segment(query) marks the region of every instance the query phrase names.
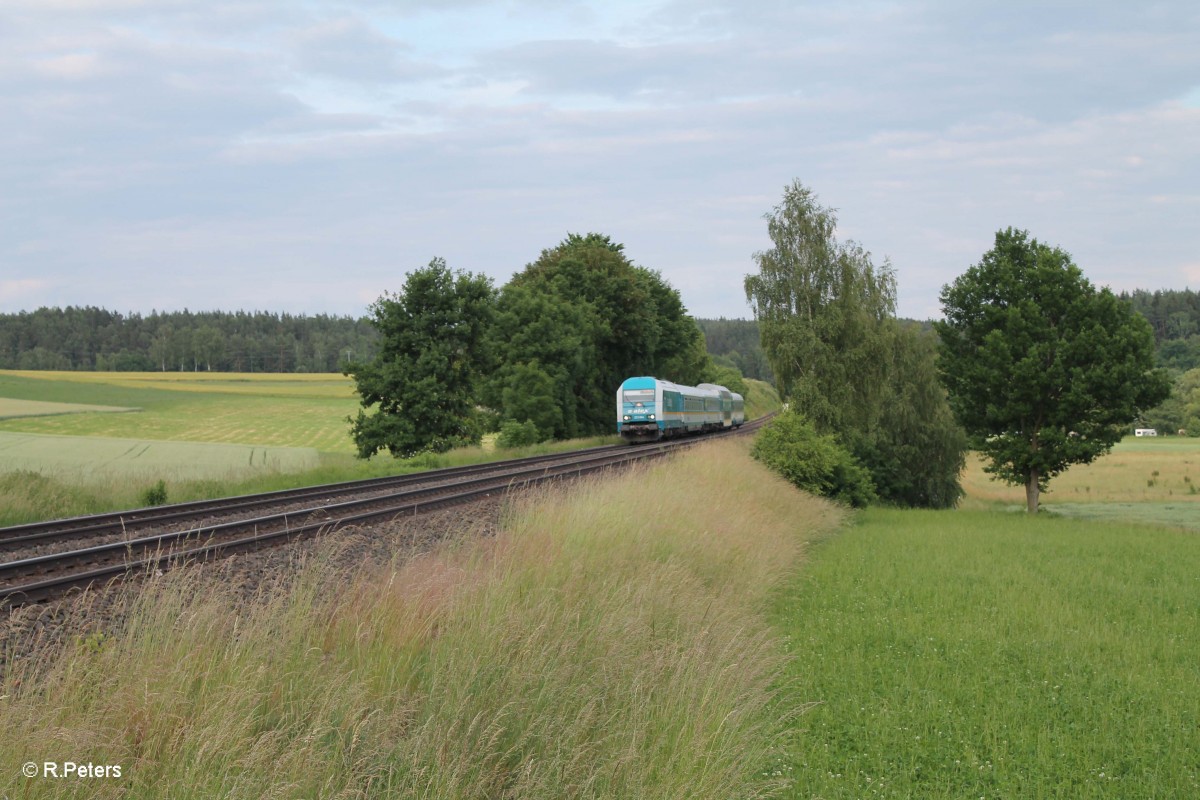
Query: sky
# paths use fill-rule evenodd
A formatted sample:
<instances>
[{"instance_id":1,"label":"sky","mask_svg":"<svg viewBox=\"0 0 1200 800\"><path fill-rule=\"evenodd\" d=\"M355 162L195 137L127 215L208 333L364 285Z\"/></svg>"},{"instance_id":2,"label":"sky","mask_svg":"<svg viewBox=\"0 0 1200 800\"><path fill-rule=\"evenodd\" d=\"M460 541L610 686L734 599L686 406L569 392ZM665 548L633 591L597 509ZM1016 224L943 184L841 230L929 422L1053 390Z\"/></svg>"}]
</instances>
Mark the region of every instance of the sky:
<instances>
[{"instance_id":1,"label":"sky","mask_svg":"<svg viewBox=\"0 0 1200 800\"><path fill-rule=\"evenodd\" d=\"M660 271L696 317L751 317L742 282L770 243L765 218L797 179L838 212L838 239L855 241L896 270L901 317L940 318L939 291L990 249L996 231L1012 225L1070 253L1091 282L1119 290L1200 287L1200 4L1190 0L1157 3L930 0L926 2L787 2L783 0L508 0L0 0L0 313L76 304L144 314L154 310L249 310L361 316L382 293L401 291L406 273L442 256L452 268L490 275L500 285L570 233L606 233L638 264Z\"/></svg>"}]
</instances>

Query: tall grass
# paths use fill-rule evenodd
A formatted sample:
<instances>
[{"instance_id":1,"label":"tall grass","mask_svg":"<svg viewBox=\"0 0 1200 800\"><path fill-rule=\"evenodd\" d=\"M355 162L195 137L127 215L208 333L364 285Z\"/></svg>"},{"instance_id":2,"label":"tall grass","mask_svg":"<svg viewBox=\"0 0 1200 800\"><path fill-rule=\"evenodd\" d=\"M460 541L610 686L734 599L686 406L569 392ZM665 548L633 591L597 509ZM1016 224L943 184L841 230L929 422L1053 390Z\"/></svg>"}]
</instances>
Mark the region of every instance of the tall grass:
<instances>
[{"instance_id":1,"label":"tall grass","mask_svg":"<svg viewBox=\"0 0 1200 800\"><path fill-rule=\"evenodd\" d=\"M716 442L652 467L513 506L499 534L357 575L347 592L327 593L347 579L329 566L336 549L250 603L212 581L172 572L132 599L127 625L17 667L0 690L0 723L7 737L0 759L0 794L16 797L419 797L423 798L754 797L772 792L784 715L769 688L780 672L779 649L764 618L771 586L795 568L807 540L841 523L840 510L792 490L749 459L741 442ZM22 762L56 760L122 765L123 778L82 782L20 777Z\"/></svg>"},{"instance_id":2,"label":"tall grass","mask_svg":"<svg viewBox=\"0 0 1200 800\"><path fill-rule=\"evenodd\" d=\"M795 797L850 798L1200 798L1200 588L1200 539L1191 534L1140 526L985 512L921 512L872 509L855 528L818 546L800 578L779 598L779 624L789 638L794 703L817 703L796 728Z\"/></svg>"}]
</instances>

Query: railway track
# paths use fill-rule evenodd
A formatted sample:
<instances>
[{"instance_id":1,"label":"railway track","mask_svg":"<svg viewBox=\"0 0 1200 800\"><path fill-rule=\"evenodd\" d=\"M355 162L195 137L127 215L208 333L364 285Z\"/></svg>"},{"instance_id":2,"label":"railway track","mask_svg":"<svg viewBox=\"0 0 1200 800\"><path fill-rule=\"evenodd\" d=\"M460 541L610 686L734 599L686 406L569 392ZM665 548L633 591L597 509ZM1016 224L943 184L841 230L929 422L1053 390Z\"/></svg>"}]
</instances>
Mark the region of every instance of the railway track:
<instances>
[{"instance_id":1,"label":"railway track","mask_svg":"<svg viewBox=\"0 0 1200 800\"><path fill-rule=\"evenodd\" d=\"M512 489L577 476L659 456L706 440L753 431L766 420L755 420L736 431L640 446L618 445L377 479L59 520L0 529L0 608L50 600L72 591L139 574L148 574L181 564L208 561L239 552L287 543L344 526L375 522L506 493Z\"/></svg>"}]
</instances>

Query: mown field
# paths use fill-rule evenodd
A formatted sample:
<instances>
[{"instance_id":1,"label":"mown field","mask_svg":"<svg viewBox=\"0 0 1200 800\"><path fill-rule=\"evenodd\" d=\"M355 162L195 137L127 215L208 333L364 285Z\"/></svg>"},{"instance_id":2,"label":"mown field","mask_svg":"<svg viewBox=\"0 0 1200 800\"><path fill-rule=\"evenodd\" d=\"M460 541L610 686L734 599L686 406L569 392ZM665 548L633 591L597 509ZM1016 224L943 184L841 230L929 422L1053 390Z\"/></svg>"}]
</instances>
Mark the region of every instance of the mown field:
<instances>
[{"instance_id":1,"label":"mown field","mask_svg":"<svg viewBox=\"0 0 1200 800\"><path fill-rule=\"evenodd\" d=\"M357 407L350 379L339 375L273 375L269 374L29 372L0 371L0 397L18 400L141 408L138 412L123 414L82 413L0 420L0 430L44 434L311 448L322 453L351 455L354 451L345 420Z\"/></svg>"},{"instance_id":2,"label":"mown field","mask_svg":"<svg viewBox=\"0 0 1200 800\"><path fill-rule=\"evenodd\" d=\"M1113 452L1088 465L1076 465L1051 481L1049 492L1042 494L1043 507L1052 513L1089 519L1125 520L1200 528L1200 439L1185 437L1137 438L1129 435L1114 447ZM1003 508L1014 510L1025 507L1024 489L997 482L984 472L982 459L972 456L962 480L967 496L961 507L968 509Z\"/></svg>"}]
</instances>

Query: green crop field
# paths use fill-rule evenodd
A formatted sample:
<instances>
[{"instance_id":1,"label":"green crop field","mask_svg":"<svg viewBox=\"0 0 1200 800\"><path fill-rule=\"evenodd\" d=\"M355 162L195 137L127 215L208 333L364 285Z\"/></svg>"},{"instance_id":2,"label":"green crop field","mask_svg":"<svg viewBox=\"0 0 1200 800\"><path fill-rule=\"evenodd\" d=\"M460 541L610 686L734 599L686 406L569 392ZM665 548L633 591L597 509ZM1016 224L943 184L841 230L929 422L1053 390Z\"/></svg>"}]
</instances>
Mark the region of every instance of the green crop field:
<instances>
[{"instance_id":1,"label":"green crop field","mask_svg":"<svg viewBox=\"0 0 1200 800\"><path fill-rule=\"evenodd\" d=\"M174 441L207 442L310 448L326 453L353 454L346 418L358 408L350 380L340 375L243 375L192 373L119 373L23 372L1 371L0 376L0 397L16 400L137 407L142 411L126 414L79 413L52 417L0 419L0 431Z\"/></svg>"},{"instance_id":2,"label":"green crop field","mask_svg":"<svg viewBox=\"0 0 1200 800\"><path fill-rule=\"evenodd\" d=\"M141 410L136 408L82 404L78 403L62 403L15 399L0 397L0 419L7 419L23 417L53 416L88 412L97 413L129 412Z\"/></svg>"},{"instance_id":3,"label":"green crop field","mask_svg":"<svg viewBox=\"0 0 1200 800\"><path fill-rule=\"evenodd\" d=\"M0 525L143 506L148 489L160 479L166 483L169 501L206 498L414 470L418 467L380 459L362 463L354 458L346 418L358 408L350 380L340 375L36 372L0 371Z\"/></svg>"},{"instance_id":4,"label":"green crop field","mask_svg":"<svg viewBox=\"0 0 1200 800\"><path fill-rule=\"evenodd\" d=\"M47 471L62 479L83 482L99 471L116 480L138 480L148 483L161 479L173 481L217 478L234 481L262 471L293 472L318 467L318 452L310 448L278 447L191 442L48 435L0 431L0 454L6 470Z\"/></svg>"}]
</instances>

